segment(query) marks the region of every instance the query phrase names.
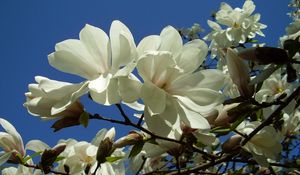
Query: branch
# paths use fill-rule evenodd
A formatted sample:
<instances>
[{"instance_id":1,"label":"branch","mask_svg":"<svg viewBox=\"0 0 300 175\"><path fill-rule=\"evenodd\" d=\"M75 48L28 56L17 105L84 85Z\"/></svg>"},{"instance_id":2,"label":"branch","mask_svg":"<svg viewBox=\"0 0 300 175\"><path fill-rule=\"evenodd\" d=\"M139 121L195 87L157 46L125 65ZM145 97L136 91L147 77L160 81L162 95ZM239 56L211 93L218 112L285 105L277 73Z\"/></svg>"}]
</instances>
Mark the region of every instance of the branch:
<instances>
[{"instance_id":1,"label":"branch","mask_svg":"<svg viewBox=\"0 0 300 175\"><path fill-rule=\"evenodd\" d=\"M42 170L38 165L32 165L25 163L24 164L20 164L22 165L29 168L39 169ZM51 170L48 172L60 175L70 175L67 173L59 172L54 170Z\"/></svg>"},{"instance_id":2,"label":"branch","mask_svg":"<svg viewBox=\"0 0 300 175\"><path fill-rule=\"evenodd\" d=\"M241 144L242 146L244 145L255 135L263 128L271 123L272 123L273 119L279 116L281 111L295 98L297 97L300 91L300 86L283 102L282 102L280 106L264 121L254 130L249 134L247 138L243 140Z\"/></svg>"}]
</instances>

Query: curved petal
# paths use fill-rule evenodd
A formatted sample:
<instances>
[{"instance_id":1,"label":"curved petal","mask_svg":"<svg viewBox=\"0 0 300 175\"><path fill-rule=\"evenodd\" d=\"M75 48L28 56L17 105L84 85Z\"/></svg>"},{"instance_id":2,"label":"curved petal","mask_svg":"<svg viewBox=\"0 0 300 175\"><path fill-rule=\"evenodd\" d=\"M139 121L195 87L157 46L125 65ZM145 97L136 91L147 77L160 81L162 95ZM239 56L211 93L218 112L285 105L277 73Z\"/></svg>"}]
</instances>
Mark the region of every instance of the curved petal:
<instances>
[{"instance_id":1,"label":"curved petal","mask_svg":"<svg viewBox=\"0 0 300 175\"><path fill-rule=\"evenodd\" d=\"M173 91L180 94L181 93L187 90L193 89L194 88L198 89L199 88L205 88L214 90L218 91L223 87L225 83L228 79L226 77L221 71L217 70L214 70L208 69L206 70L202 70L191 74L187 74L173 81L171 86L172 90Z\"/></svg>"},{"instance_id":2,"label":"curved petal","mask_svg":"<svg viewBox=\"0 0 300 175\"><path fill-rule=\"evenodd\" d=\"M24 155L25 151L24 150L23 141L21 136L17 131L13 125L11 124L6 120L2 118L0 118L0 124L8 134L9 134L13 137L14 141L14 145L15 145L17 150L20 154Z\"/></svg>"},{"instance_id":3,"label":"curved petal","mask_svg":"<svg viewBox=\"0 0 300 175\"><path fill-rule=\"evenodd\" d=\"M127 103L132 103L136 101L137 101L140 96L140 93L142 85L141 82L138 81L134 79L131 79L127 77L120 77L118 78L119 84L119 89L120 95L123 101Z\"/></svg>"},{"instance_id":4,"label":"curved petal","mask_svg":"<svg viewBox=\"0 0 300 175\"><path fill-rule=\"evenodd\" d=\"M144 81L151 81L153 82L158 81L164 76L168 68L174 68L176 64L172 57L172 55L170 52L160 51L149 51L141 57L137 64L138 74L142 77Z\"/></svg>"},{"instance_id":5,"label":"curved petal","mask_svg":"<svg viewBox=\"0 0 300 175\"><path fill-rule=\"evenodd\" d=\"M121 98L118 91L118 80L115 78L101 78L94 82L93 83L90 87L89 85L90 90L90 94L93 100L99 104L108 105L119 103L121 100Z\"/></svg>"},{"instance_id":6,"label":"curved petal","mask_svg":"<svg viewBox=\"0 0 300 175\"><path fill-rule=\"evenodd\" d=\"M179 33L175 28L171 26L167 26L162 30L160 34L161 40L161 44L159 50L162 51L170 51L168 52L174 53L178 52L182 47L183 43L182 39Z\"/></svg>"},{"instance_id":7,"label":"curved petal","mask_svg":"<svg viewBox=\"0 0 300 175\"><path fill-rule=\"evenodd\" d=\"M154 51L158 50L161 42L160 36L156 35L151 35L146 37L141 40L137 47L138 56L139 56L143 55L145 51Z\"/></svg>"},{"instance_id":8,"label":"curved petal","mask_svg":"<svg viewBox=\"0 0 300 175\"><path fill-rule=\"evenodd\" d=\"M104 128L100 130L99 130L91 142L91 144L96 145L94 146L99 146L101 141L103 140L107 131L107 130L108 129Z\"/></svg>"},{"instance_id":9,"label":"curved petal","mask_svg":"<svg viewBox=\"0 0 300 175\"><path fill-rule=\"evenodd\" d=\"M178 112L180 116L180 118L185 124L194 129L206 130L210 129L210 125L206 119L200 114L189 109L184 105L180 103L177 104L179 104L179 108Z\"/></svg>"},{"instance_id":10,"label":"curved petal","mask_svg":"<svg viewBox=\"0 0 300 175\"><path fill-rule=\"evenodd\" d=\"M122 23L119 21L113 21L111 25L110 32L111 45L112 57L112 65L113 69L117 70L121 66L125 65L135 59L136 55L136 48L133 37L131 33L127 27Z\"/></svg>"},{"instance_id":11,"label":"curved petal","mask_svg":"<svg viewBox=\"0 0 300 175\"><path fill-rule=\"evenodd\" d=\"M90 54L85 45L81 41L72 39L69 39L55 45L56 51L48 56L48 60L50 65L59 70L68 73L77 75L87 79L93 79L97 77L101 72L100 69L99 62L95 62L95 60L91 54Z\"/></svg>"},{"instance_id":12,"label":"curved petal","mask_svg":"<svg viewBox=\"0 0 300 175\"><path fill-rule=\"evenodd\" d=\"M109 39L107 35L104 31L99 28L86 24L86 25L81 31L79 35L80 35L80 39L84 44L89 52L92 56L91 59L95 59L93 61L94 63L98 63L100 73L104 73L108 72L111 62L111 53Z\"/></svg>"},{"instance_id":13,"label":"curved petal","mask_svg":"<svg viewBox=\"0 0 300 175\"><path fill-rule=\"evenodd\" d=\"M30 150L36 152L42 152L47 149L50 149L50 147L45 143L39 140L32 140L28 142L25 147L27 149L25 150Z\"/></svg>"},{"instance_id":14,"label":"curved petal","mask_svg":"<svg viewBox=\"0 0 300 175\"><path fill-rule=\"evenodd\" d=\"M166 92L161 89L157 87L153 84L150 82L145 82L142 87L141 90L141 97L143 100L145 105L149 107L153 113L160 113L164 111L166 104Z\"/></svg>"},{"instance_id":15,"label":"curved petal","mask_svg":"<svg viewBox=\"0 0 300 175\"><path fill-rule=\"evenodd\" d=\"M192 72L196 70L202 63L203 62L208 51L208 47L202 40L198 39L191 41L184 45L181 51L181 54L179 55L175 58L177 65L187 73L188 72Z\"/></svg>"}]
</instances>

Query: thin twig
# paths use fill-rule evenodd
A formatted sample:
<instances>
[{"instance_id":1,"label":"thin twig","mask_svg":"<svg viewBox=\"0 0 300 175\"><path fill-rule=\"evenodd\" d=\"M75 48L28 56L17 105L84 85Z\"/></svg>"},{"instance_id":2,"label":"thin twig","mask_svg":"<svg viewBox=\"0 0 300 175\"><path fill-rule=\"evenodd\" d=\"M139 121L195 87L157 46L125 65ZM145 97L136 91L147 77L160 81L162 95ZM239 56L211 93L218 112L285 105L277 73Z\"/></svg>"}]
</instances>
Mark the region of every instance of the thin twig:
<instances>
[{"instance_id":1,"label":"thin twig","mask_svg":"<svg viewBox=\"0 0 300 175\"><path fill-rule=\"evenodd\" d=\"M142 122L144 118L144 114L142 114L137 124L139 126L141 126Z\"/></svg>"},{"instance_id":2,"label":"thin twig","mask_svg":"<svg viewBox=\"0 0 300 175\"><path fill-rule=\"evenodd\" d=\"M142 156L143 161L141 165L135 175L138 175L142 170L146 162L147 158L143 156L143 158Z\"/></svg>"},{"instance_id":3,"label":"thin twig","mask_svg":"<svg viewBox=\"0 0 300 175\"><path fill-rule=\"evenodd\" d=\"M116 104L117 107L125 121L125 122L130 123L131 123L131 121L127 115L125 113L120 104Z\"/></svg>"},{"instance_id":4,"label":"thin twig","mask_svg":"<svg viewBox=\"0 0 300 175\"><path fill-rule=\"evenodd\" d=\"M23 164L22 165L29 168L31 168L43 170L37 165L32 165L25 163ZM62 175L70 175L68 173L60 172L53 170L48 171L51 173Z\"/></svg>"},{"instance_id":5,"label":"thin twig","mask_svg":"<svg viewBox=\"0 0 300 175\"><path fill-rule=\"evenodd\" d=\"M243 140L241 144L242 146L244 145L255 135L262 129L266 126L272 123L273 119L279 116L280 116L280 112L296 97L297 97L300 91L300 86L283 102L266 120L265 120L254 130L249 134L247 138Z\"/></svg>"}]
</instances>

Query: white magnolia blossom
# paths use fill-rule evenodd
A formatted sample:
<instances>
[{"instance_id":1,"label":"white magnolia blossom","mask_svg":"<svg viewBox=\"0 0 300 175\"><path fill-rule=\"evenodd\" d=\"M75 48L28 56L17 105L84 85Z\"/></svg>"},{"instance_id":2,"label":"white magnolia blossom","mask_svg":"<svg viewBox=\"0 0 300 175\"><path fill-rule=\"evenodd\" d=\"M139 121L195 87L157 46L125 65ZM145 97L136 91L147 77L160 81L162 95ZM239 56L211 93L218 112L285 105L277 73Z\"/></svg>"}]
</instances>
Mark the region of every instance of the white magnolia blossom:
<instances>
[{"instance_id":1,"label":"white magnolia blossom","mask_svg":"<svg viewBox=\"0 0 300 175\"><path fill-rule=\"evenodd\" d=\"M26 156L25 155L25 151L22 138L13 125L11 124L6 120L2 118L0 118L0 124L3 128L6 131L4 132L0 132L0 148L6 153L12 153L7 155L5 158L5 154L1 156L0 157L1 161L0 162L4 162L2 160L6 161L9 159L13 160L17 160L16 155L17 154L18 154L22 157Z\"/></svg>"},{"instance_id":2,"label":"white magnolia blossom","mask_svg":"<svg viewBox=\"0 0 300 175\"><path fill-rule=\"evenodd\" d=\"M129 75L135 82L136 80L134 75L130 74L134 67L134 61L136 60L137 54L136 48L132 34L126 26L119 21L113 21L110 28L110 37L101 29L87 24L81 31L79 35L80 40L74 39L68 39L55 45L55 52L51 53L48 57L50 65L59 70L68 73L77 75L87 79L89 91L94 101L103 104L108 105L118 103L122 100L118 92L118 77L122 77L127 80Z\"/></svg>"},{"instance_id":3,"label":"white magnolia blossom","mask_svg":"<svg viewBox=\"0 0 300 175\"><path fill-rule=\"evenodd\" d=\"M283 94L286 93L284 94L290 95L294 88L295 88L295 84L289 83L287 81L287 77L286 75L282 77L280 71L275 71L270 77L264 81L262 86L260 90L256 93L255 98L258 102L272 102Z\"/></svg>"},{"instance_id":4,"label":"white magnolia blossom","mask_svg":"<svg viewBox=\"0 0 300 175\"><path fill-rule=\"evenodd\" d=\"M221 4L220 9L216 14L216 22L208 20L208 25L214 30L206 36L205 39L212 41L210 47L211 52L212 50L212 58L220 54L218 52L223 48L227 48L231 46L235 46L241 43L245 43L247 39L251 39L258 35L264 36L261 30L262 29L266 28L266 25L259 23L260 18L260 14L257 13L253 15L251 14L254 12L255 8L254 2L250 0L246 0L242 8L233 8L228 4L224 2ZM226 26L226 29L222 29L222 28L219 24Z\"/></svg>"},{"instance_id":5,"label":"white magnolia blossom","mask_svg":"<svg viewBox=\"0 0 300 175\"><path fill-rule=\"evenodd\" d=\"M274 127L270 126L266 126L262 129L247 142L242 148L251 153L253 157L261 166L268 167L268 163L267 159L276 160L278 157L282 149L281 141L282 137L281 133L277 132ZM242 122L237 128L238 131L244 134L248 135L254 130L261 124L261 122L255 121L251 122Z\"/></svg>"},{"instance_id":6,"label":"white magnolia blossom","mask_svg":"<svg viewBox=\"0 0 300 175\"><path fill-rule=\"evenodd\" d=\"M182 38L178 32L175 28L171 26L167 26L161 31L160 35L151 35L142 39L137 48L138 54L140 57L147 51L167 51L171 53L173 58L180 70L186 73L195 71L203 62L208 52L208 48L206 43L200 39L196 39L191 41L184 44Z\"/></svg>"},{"instance_id":7,"label":"white magnolia blossom","mask_svg":"<svg viewBox=\"0 0 300 175\"><path fill-rule=\"evenodd\" d=\"M284 124L283 122L282 128L281 130L282 134L287 135L287 136L295 134L299 134L300 126L300 114L299 109L295 109L294 112L289 115L290 114L285 113L283 114L283 118Z\"/></svg>"},{"instance_id":8,"label":"white magnolia blossom","mask_svg":"<svg viewBox=\"0 0 300 175\"><path fill-rule=\"evenodd\" d=\"M57 117L66 117L79 116L83 111L83 107L79 101L79 97L87 93L87 84L86 82L78 84L74 84L66 82L51 80L45 77L40 76L36 76L35 79L38 84L29 84L28 88L30 92L25 93L26 98L26 102L24 104L30 114L36 116L40 116L44 119L49 119Z\"/></svg>"},{"instance_id":9,"label":"white magnolia blossom","mask_svg":"<svg viewBox=\"0 0 300 175\"><path fill-rule=\"evenodd\" d=\"M60 156L67 157L60 162L56 170L64 172L64 166L67 165L70 169L70 174L75 175L80 175L85 172L86 169L89 169L88 174L92 174L95 170L97 165L97 161L96 159L98 147L101 141L107 138L113 140L115 136L115 132L114 127L108 131L105 129L100 130L90 144L84 141L78 142L74 140L61 141L60 143L67 142L67 146L64 152L62 152ZM107 162L101 164L100 168L97 170L96 175L120 175L125 174L125 168L122 160L111 163ZM116 156L125 157L124 153L119 149L117 149L112 153L112 157Z\"/></svg>"}]
</instances>

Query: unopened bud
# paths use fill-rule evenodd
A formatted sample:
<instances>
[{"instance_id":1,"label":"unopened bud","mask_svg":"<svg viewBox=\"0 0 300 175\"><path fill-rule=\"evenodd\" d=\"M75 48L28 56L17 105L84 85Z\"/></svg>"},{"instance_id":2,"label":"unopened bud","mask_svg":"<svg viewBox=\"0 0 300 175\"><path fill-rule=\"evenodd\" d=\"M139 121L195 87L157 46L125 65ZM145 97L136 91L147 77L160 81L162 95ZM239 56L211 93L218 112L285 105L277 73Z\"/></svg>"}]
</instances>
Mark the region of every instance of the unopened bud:
<instances>
[{"instance_id":1,"label":"unopened bud","mask_svg":"<svg viewBox=\"0 0 300 175\"><path fill-rule=\"evenodd\" d=\"M240 142L242 141L242 137L239 135L233 135L235 136L231 136L228 140L223 143L222 148L223 152L228 153L229 153L235 150L240 146Z\"/></svg>"},{"instance_id":2,"label":"unopened bud","mask_svg":"<svg viewBox=\"0 0 300 175\"><path fill-rule=\"evenodd\" d=\"M250 81L249 69L248 67L242 59L238 56L236 51L230 48L227 49L226 58L227 64L229 73L232 80L235 85L237 85L239 91L242 97L250 98L254 93L254 87L253 85L249 85Z\"/></svg>"},{"instance_id":3,"label":"unopened bud","mask_svg":"<svg viewBox=\"0 0 300 175\"><path fill-rule=\"evenodd\" d=\"M114 151L113 144L112 140L110 138L106 137L105 139L101 141L97 151L97 154L96 159L100 164L106 162L106 157L109 157L113 152Z\"/></svg>"},{"instance_id":4,"label":"unopened bud","mask_svg":"<svg viewBox=\"0 0 300 175\"><path fill-rule=\"evenodd\" d=\"M115 148L120 148L130 145L134 145L139 142L143 140L143 136L142 134L135 131L131 131L127 136L122 137L116 141L113 145Z\"/></svg>"},{"instance_id":5,"label":"unopened bud","mask_svg":"<svg viewBox=\"0 0 300 175\"><path fill-rule=\"evenodd\" d=\"M256 62L260 64L271 64L269 63L279 64L279 65L287 63L289 60L287 52L283 49L279 48L267 47L252 47L254 48L249 48L242 50L244 51L239 52L238 56L246 60L250 60Z\"/></svg>"},{"instance_id":6,"label":"unopened bud","mask_svg":"<svg viewBox=\"0 0 300 175\"><path fill-rule=\"evenodd\" d=\"M50 127L54 129L54 133L55 132L64 128L70 127L73 126L79 125L81 124L79 118L80 120L80 116L76 117L65 117L58 120Z\"/></svg>"},{"instance_id":7,"label":"unopened bud","mask_svg":"<svg viewBox=\"0 0 300 175\"><path fill-rule=\"evenodd\" d=\"M64 151L66 147L66 143L61 143L59 144L52 148L54 149L51 150L56 151L54 152L58 155Z\"/></svg>"}]
</instances>

